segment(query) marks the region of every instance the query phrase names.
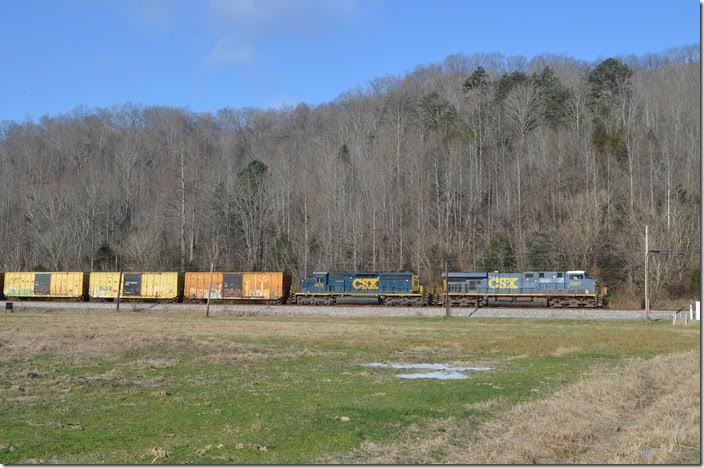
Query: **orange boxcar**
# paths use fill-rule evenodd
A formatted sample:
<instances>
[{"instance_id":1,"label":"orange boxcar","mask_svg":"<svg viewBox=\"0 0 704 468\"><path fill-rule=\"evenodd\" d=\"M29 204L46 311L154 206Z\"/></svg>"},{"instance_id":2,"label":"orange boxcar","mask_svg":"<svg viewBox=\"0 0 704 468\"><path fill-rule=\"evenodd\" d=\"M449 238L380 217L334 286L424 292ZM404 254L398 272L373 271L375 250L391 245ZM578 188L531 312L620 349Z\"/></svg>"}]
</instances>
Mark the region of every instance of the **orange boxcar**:
<instances>
[{"instance_id":1,"label":"orange boxcar","mask_svg":"<svg viewBox=\"0 0 704 468\"><path fill-rule=\"evenodd\" d=\"M211 277L211 272L186 272L184 286L184 299L191 300L205 300L210 296L211 300L233 300L279 302L284 302L289 293L291 282L290 275L283 272L213 272Z\"/></svg>"}]
</instances>

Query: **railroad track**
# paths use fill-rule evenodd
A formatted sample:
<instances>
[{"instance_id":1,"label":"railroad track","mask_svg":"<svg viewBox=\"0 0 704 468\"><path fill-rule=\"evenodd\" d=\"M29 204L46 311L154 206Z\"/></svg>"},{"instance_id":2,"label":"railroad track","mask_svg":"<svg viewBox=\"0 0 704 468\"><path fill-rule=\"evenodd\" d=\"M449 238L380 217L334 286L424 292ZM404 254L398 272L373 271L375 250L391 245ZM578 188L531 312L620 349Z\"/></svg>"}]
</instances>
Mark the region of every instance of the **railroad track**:
<instances>
[{"instance_id":1,"label":"railroad track","mask_svg":"<svg viewBox=\"0 0 704 468\"><path fill-rule=\"evenodd\" d=\"M210 314L220 314L224 313L251 316L261 315L266 316L276 315L289 316L386 317L442 317L446 314L444 307L433 306L413 307L389 307L377 305L349 304L341 304L332 306L318 305L276 305L254 304L234 304L210 303ZM538 318L549 319L599 319L603 320L624 319L638 320L644 318L644 310L578 308L574 309L554 309L532 306L517 307L485 307L481 308L463 307L454 307L449 311L452 317ZM0 301L0 313L6 313L40 310L50 311L67 310L87 310L115 312L116 303L37 301L12 301L13 310L6 310L6 301ZM205 314L205 304L174 303L139 303L125 302L120 304L120 312L201 312ZM675 310L651 310L650 317L657 320L670 319Z\"/></svg>"}]
</instances>

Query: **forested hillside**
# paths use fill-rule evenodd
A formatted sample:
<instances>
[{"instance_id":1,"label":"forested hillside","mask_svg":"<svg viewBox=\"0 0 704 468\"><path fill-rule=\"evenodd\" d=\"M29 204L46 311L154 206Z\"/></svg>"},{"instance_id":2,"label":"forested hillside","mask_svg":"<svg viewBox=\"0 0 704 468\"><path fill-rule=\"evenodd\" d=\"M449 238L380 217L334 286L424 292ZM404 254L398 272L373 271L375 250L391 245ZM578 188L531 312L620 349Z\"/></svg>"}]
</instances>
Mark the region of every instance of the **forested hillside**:
<instances>
[{"instance_id":1,"label":"forested hillside","mask_svg":"<svg viewBox=\"0 0 704 468\"><path fill-rule=\"evenodd\" d=\"M649 224L651 248L664 251L651 257L651 280L658 297L685 297L698 288L699 233L700 61L698 45L640 57L624 57L589 63L564 57L506 58L496 54L452 55L441 64L421 66L403 76L379 78L324 105L274 109L231 109L222 95L222 109L214 114L194 113L183 109L126 104L107 109L78 108L69 115L46 117L34 122L4 122L0 128L0 270L207 270L212 260L220 270L290 270L296 279L315 270L411 269L420 272L423 282L434 283L446 257L451 270L506 269L516 270L585 268L613 288L637 288L643 283L644 225Z\"/></svg>"}]
</instances>

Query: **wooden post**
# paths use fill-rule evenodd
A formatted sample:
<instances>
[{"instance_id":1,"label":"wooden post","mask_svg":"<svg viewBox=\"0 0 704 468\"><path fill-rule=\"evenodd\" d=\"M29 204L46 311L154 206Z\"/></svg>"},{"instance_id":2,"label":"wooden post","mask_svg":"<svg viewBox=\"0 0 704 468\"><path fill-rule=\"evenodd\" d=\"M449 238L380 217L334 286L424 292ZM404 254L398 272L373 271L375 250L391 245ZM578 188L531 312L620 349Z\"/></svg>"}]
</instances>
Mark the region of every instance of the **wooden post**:
<instances>
[{"instance_id":1,"label":"wooden post","mask_svg":"<svg viewBox=\"0 0 704 468\"><path fill-rule=\"evenodd\" d=\"M645 319L648 320L649 318L650 304L649 298L648 281L649 257L649 250L648 227L646 224L645 229L645 265L644 269L645 281L644 285L645 315Z\"/></svg>"},{"instance_id":2,"label":"wooden post","mask_svg":"<svg viewBox=\"0 0 704 468\"><path fill-rule=\"evenodd\" d=\"M446 259L445 261L445 279L444 284L445 306L445 315L446 317L450 317L450 309L449 296L448 287L449 283L448 270L448 264Z\"/></svg>"},{"instance_id":3,"label":"wooden post","mask_svg":"<svg viewBox=\"0 0 704 468\"><path fill-rule=\"evenodd\" d=\"M209 311L211 294L212 282L213 272L214 268L214 264L215 263L211 262L209 281L208 293L206 309L206 317L209 317Z\"/></svg>"},{"instance_id":4,"label":"wooden post","mask_svg":"<svg viewBox=\"0 0 704 468\"><path fill-rule=\"evenodd\" d=\"M123 273L121 270L119 274L119 279L117 289L117 298L116 311L118 311L119 313L120 303L121 293L123 278Z\"/></svg>"}]
</instances>

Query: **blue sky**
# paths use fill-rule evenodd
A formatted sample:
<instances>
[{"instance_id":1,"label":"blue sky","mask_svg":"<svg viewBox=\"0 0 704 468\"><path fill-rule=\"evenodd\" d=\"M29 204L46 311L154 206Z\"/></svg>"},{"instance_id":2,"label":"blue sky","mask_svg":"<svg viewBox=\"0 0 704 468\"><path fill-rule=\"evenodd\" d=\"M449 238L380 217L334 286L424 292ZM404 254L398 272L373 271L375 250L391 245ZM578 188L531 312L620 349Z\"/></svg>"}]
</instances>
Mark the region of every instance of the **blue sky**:
<instances>
[{"instance_id":1,"label":"blue sky","mask_svg":"<svg viewBox=\"0 0 704 468\"><path fill-rule=\"evenodd\" d=\"M543 53L563 54L590 61L615 55L641 54L699 42L699 3L692 0L533 0L423 0L97 0L3 0L0 6L0 120L24 120L69 112L77 106L102 107L128 102L186 107L194 111L213 111L223 107L273 107L301 102L316 104L328 101L378 76L408 72L417 65L440 62L453 53L499 52L507 56L522 55L528 58Z\"/></svg>"}]
</instances>

